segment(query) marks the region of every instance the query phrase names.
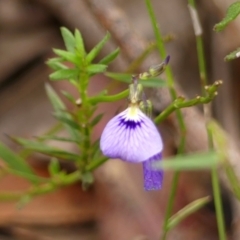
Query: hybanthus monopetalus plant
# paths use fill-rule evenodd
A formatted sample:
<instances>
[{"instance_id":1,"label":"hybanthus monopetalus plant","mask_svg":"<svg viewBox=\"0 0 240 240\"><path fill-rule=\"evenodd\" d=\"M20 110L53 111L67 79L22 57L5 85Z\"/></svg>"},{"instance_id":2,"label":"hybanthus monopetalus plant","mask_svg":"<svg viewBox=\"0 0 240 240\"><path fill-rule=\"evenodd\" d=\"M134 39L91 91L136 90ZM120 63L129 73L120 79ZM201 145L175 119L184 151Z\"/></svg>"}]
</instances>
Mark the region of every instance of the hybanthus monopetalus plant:
<instances>
[{"instance_id":1,"label":"hybanthus monopetalus plant","mask_svg":"<svg viewBox=\"0 0 240 240\"><path fill-rule=\"evenodd\" d=\"M138 81L138 77L132 76L132 83L129 87L129 103L128 108L111 119L107 124L101 136L100 143L100 147L104 155L110 158L119 158L124 161L136 163L143 163L144 186L145 190L156 190L161 189L163 178L163 170L154 170L152 167L152 163L162 160L163 141L155 124L150 117L151 116L150 111L151 103L146 99L143 90L143 86ZM151 77L159 75L164 69L169 60L168 56L164 63L150 69L149 71L139 76L142 78L147 77Z\"/></svg>"},{"instance_id":2,"label":"hybanthus monopetalus plant","mask_svg":"<svg viewBox=\"0 0 240 240\"><path fill-rule=\"evenodd\" d=\"M54 113L57 123L41 136L33 139L13 138L24 149L17 154L0 142L0 158L6 163L1 171L7 174L11 173L27 179L32 184L30 188L23 192L0 192L0 200L20 200L21 204L25 204L35 196L52 192L63 186L70 185L81 180L84 189L93 183L92 172L110 158L119 158L125 161L143 164L144 176L144 189L149 190L156 190L162 188L163 168L178 169L191 169L208 168L216 165L216 153L211 152L204 155L191 156L189 161L184 155L179 160L179 155L168 161L161 161L163 146L161 137L155 125L161 122L177 109L211 102L216 95L221 82L220 80L209 86L206 86L206 93L202 96L187 100L182 97L176 97L171 104L167 107L152 121L151 116L151 104L143 92L143 87L166 87L167 83L163 80L156 77L164 71L169 61L169 56L160 64L152 67L147 71L138 75L119 73L106 72L107 67L118 55L119 49L115 50L95 64L95 59L109 38L109 33L87 54L81 34L77 29L74 34L65 28L61 28L61 33L67 50L53 49L57 56L46 63L55 71L50 75L50 80L55 81L67 80L77 91L79 95L77 99L68 92L63 91L63 96L72 103L72 109L68 110L65 104L51 86L47 85L46 89L48 97L54 108ZM129 104L126 110L111 119L103 131L101 138L92 143L91 139L95 127L101 121L103 114L95 114L98 104L104 102L114 102L129 97ZM130 84L128 89L114 95L109 95L107 89L95 95L90 97L87 90L91 77L102 72L110 78ZM49 170L49 178L41 177L36 175L26 160L34 151L50 157ZM52 141L59 142L66 142L75 146L75 152L51 145ZM69 162L75 166L75 170L67 174L58 162ZM67 134L64 138L61 133L63 129Z\"/></svg>"}]
</instances>

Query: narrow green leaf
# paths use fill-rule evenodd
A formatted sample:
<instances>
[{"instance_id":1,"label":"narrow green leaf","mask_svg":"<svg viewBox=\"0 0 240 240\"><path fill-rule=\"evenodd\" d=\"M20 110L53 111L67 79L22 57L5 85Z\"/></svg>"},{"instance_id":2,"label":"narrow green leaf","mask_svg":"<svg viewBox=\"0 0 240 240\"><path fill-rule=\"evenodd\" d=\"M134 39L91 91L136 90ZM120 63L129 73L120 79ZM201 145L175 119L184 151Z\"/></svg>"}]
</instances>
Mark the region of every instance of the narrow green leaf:
<instances>
[{"instance_id":1,"label":"narrow green leaf","mask_svg":"<svg viewBox=\"0 0 240 240\"><path fill-rule=\"evenodd\" d=\"M78 141L74 139L61 137L56 136L52 135L47 135L43 136L37 137L37 139L42 141L51 140L66 142L79 143L80 139Z\"/></svg>"},{"instance_id":2,"label":"narrow green leaf","mask_svg":"<svg viewBox=\"0 0 240 240\"><path fill-rule=\"evenodd\" d=\"M231 166L230 162L229 161L229 150L228 144L229 140L228 140L226 135L217 122L212 120L208 125L213 134L213 138L215 147L222 161L223 165L223 169L224 169L231 186L233 192L237 199L240 200L240 183L238 178L235 172L234 166Z\"/></svg>"},{"instance_id":3,"label":"narrow green leaf","mask_svg":"<svg viewBox=\"0 0 240 240\"><path fill-rule=\"evenodd\" d=\"M237 49L229 54L223 59L226 61L231 61L232 60L240 57L240 48Z\"/></svg>"},{"instance_id":4,"label":"narrow green leaf","mask_svg":"<svg viewBox=\"0 0 240 240\"><path fill-rule=\"evenodd\" d=\"M12 151L2 143L0 143L0 155L1 159L5 162L13 169L17 170L31 174L33 174L33 172L29 165L20 157Z\"/></svg>"},{"instance_id":5,"label":"narrow green leaf","mask_svg":"<svg viewBox=\"0 0 240 240\"><path fill-rule=\"evenodd\" d=\"M107 67L107 65L101 64L92 64L88 66L87 69L88 73L93 74L105 72L105 71Z\"/></svg>"},{"instance_id":6,"label":"narrow green leaf","mask_svg":"<svg viewBox=\"0 0 240 240\"><path fill-rule=\"evenodd\" d=\"M68 67L60 62L64 61L63 60L62 58L51 58L53 59L49 59L46 63L48 66L54 70L67 69Z\"/></svg>"},{"instance_id":7,"label":"narrow green leaf","mask_svg":"<svg viewBox=\"0 0 240 240\"><path fill-rule=\"evenodd\" d=\"M51 160L48 166L48 169L51 176L54 176L59 173L61 169L60 164L58 160L59 159L54 158L52 159Z\"/></svg>"},{"instance_id":8,"label":"narrow green leaf","mask_svg":"<svg viewBox=\"0 0 240 240\"><path fill-rule=\"evenodd\" d=\"M107 72L105 74L106 76L118 81L124 82L130 84L132 80L132 74L119 73Z\"/></svg>"},{"instance_id":9,"label":"narrow green leaf","mask_svg":"<svg viewBox=\"0 0 240 240\"><path fill-rule=\"evenodd\" d=\"M176 156L176 157L166 160L160 161L153 165L154 170L155 169L176 170L191 170L206 169L216 167L219 161L218 153L214 152L208 152L206 153L202 153L187 155Z\"/></svg>"},{"instance_id":10,"label":"narrow green leaf","mask_svg":"<svg viewBox=\"0 0 240 240\"><path fill-rule=\"evenodd\" d=\"M159 87L167 87L167 84L165 80L157 78L149 78L145 80L139 80L139 83L143 85L145 87L154 87L152 88Z\"/></svg>"},{"instance_id":11,"label":"narrow green leaf","mask_svg":"<svg viewBox=\"0 0 240 240\"><path fill-rule=\"evenodd\" d=\"M240 13L240 1L238 1L230 5L228 9L227 10L225 18L220 22L214 26L214 30L218 32L224 30L227 25L237 17Z\"/></svg>"},{"instance_id":12,"label":"narrow green leaf","mask_svg":"<svg viewBox=\"0 0 240 240\"><path fill-rule=\"evenodd\" d=\"M166 81L158 78L149 78L145 80L139 80L139 83L143 85L145 87L166 87L167 85ZM132 74L117 73L107 72L106 71L105 75L118 81L124 82L130 84L132 80Z\"/></svg>"},{"instance_id":13,"label":"narrow green leaf","mask_svg":"<svg viewBox=\"0 0 240 240\"><path fill-rule=\"evenodd\" d=\"M45 86L47 94L50 100L55 111L58 112L66 109L65 106L54 90L51 86L50 84L46 84Z\"/></svg>"},{"instance_id":14,"label":"narrow green leaf","mask_svg":"<svg viewBox=\"0 0 240 240\"><path fill-rule=\"evenodd\" d=\"M105 44L109 39L110 38L110 34L108 32L103 39L89 52L86 58L87 62L90 63L93 61L93 60L99 53L102 49Z\"/></svg>"},{"instance_id":15,"label":"narrow green leaf","mask_svg":"<svg viewBox=\"0 0 240 240\"><path fill-rule=\"evenodd\" d=\"M105 57L102 59L101 59L99 63L102 64L108 65L110 63L114 60L115 60L115 58L119 55L120 51L120 49L118 48L116 49L109 54Z\"/></svg>"},{"instance_id":16,"label":"narrow green leaf","mask_svg":"<svg viewBox=\"0 0 240 240\"><path fill-rule=\"evenodd\" d=\"M23 159L12 151L2 143L0 143L0 157L11 169L14 172L18 175L27 179L31 181L32 182L38 182L38 176L36 176L29 165L26 163L24 159Z\"/></svg>"},{"instance_id":17,"label":"narrow green leaf","mask_svg":"<svg viewBox=\"0 0 240 240\"><path fill-rule=\"evenodd\" d=\"M233 165L232 167L228 161L227 161L225 162L224 163L224 168L228 179L231 185L232 190L236 198L240 201L240 183L238 178L233 167Z\"/></svg>"},{"instance_id":18,"label":"narrow green leaf","mask_svg":"<svg viewBox=\"0 0 240 240\"><path fill-rule=\"evenodd\" d=\"M66 111L65 113L66 108L64 104L53 89L49 84L46 84L46 91L49 98L55 111L55 113L60 115L64 118L66 118L70 120L72 120L72 118ZM76 140L80 139L80 133L74 129L69 126L68 124L64 123L64 127L66 128L69 133L71 137L71 138Z\"/></svg>"},{"instance_id":19,"label":"narrow green leaf","mask_svg":"<svg viewBox=\"0 0 240 240\"><path fill-rule=\"evenodd\" d=\"M210 201L210 197L208 196L196 200L190 203L175 214L170 218L168 222L167 229L170 230L177 226L181 221L187 217L200 209L206 205Z\"/></svg>"},{"instance_id":20,"label":"narrow green leaf","mask_svg":"<svg viewBox=\"0 0 240 240\"><path fill-rule=\"evenodd\" d=\"M75 51L75 39L73 35L67 28L63 27L60 28L61 32L65 45L66 49L71 52L74 53Z\"/></svg>"},{"instance_id":21,"label":"narrow green leaf","mask_svg":"<svg viewBox=\"0 0 240 240\"><path fill-rule=\"evenodd\" d=\"M76 102L75 98L68 92L67 92L63 90L61 91L64 96L72 103L75 104Z\"/></svg>"},{"instance_id":22,"label":"narrow green leaf","mask_svg":"<svg viewBox=\"0 0 240 240\"><path fill-rule=\"evenodd\" d=\"M49 178L45 177L41 177L33 173L34 174L31 174L24 172L12 169L9 169L9 172L15 175L19 176L28 180L31 181L31 182L36 184L37 183L43 183L49 181Z\"/></svg>"},{"instance_id":23,"label":"narrow green leaf","mask_svg":"<svg viewBox=\"0 0 240 240\"><path fill-rule=\"evenodd\" d=\"M90 125L93 126L97 125L100 121L102 118L104 114L105 113L100 113L102 114L99 114L95 117L94 118L91 122Z\"/></svg>"},{"instance_id":24,"label":"narrow green leaf","mask_svg":"<svg viewBox=\"0 0 240 240\"><path fill-rule=\"evenodd\" d=\"M58 49L53 49L54 53L62 58L64 58L62 59L70 62L73 63L78 66L80 65L80 58L75 54L71 52L66 51Z\"/></svg>"},{"instance_id":25,"label":"narrow green leaf","mask_svg":"<svg viewBox=\"0 0 240 240\"><path fill-rule=\"evenodd\" d=\"M79 131L81 128L79 124L71 118L71 115L65 112L61 112L60 114L59 112L53 115L60 121L65 124L66 124L73 129L75 129Z\"/></svg>"},{"instance_id":26,"label":"narrow green leaf","mask_svg":"<svg viewBox=\"0 0 240 240\"><path fill-rule=\"evenodd\" d=\"M49 146L39 142L35 142L33 141L20 138L13 138L14 142L15 141L26 149L31 150L50 156L68 160L72 160L76 161L79 160L79 156L77 154L65 151L61 149L54 147Z\"/></svg>"},{"instance_id":27,"label":"narrow green leaf","mask_svg":"<svg viewBox=\"0 0 240 240\"><path fill-rule=\"evenodd\" d=\"M75 30L75 34L76 48L80 56L80 58L83 58L86 54L85 50L84 43L81 33L76 29Z\"/></svg>"},{"instance_id":28,"label":"narrow green leaf","mask_svg":"<svg viewBox=\"0 0 240 240\"><path fill-rule=\"evenodd\" d=\"M62 70L58 70L53 73L49 76L51 80L61 80L76 79L79 75L79 70L77 69L60 69Z\"/></svg>"}]
</instances>

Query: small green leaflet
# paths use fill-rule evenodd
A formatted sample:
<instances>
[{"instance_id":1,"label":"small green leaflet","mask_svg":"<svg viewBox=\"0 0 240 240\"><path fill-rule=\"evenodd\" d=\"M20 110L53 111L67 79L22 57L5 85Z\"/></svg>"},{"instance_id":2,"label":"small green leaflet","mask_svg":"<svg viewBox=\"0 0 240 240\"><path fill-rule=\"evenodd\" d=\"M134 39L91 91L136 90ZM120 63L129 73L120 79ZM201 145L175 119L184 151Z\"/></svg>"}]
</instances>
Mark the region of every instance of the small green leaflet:
<instances>
[{"instance_id":1,"label":"small green leaflet","mask_svg":"<svg viewBox=\"0 0 240 240\"><path fill-rule=\"evenodd\" d=\"M93 127L98 124L101 120L104 114L105 113L100 113L102 114L99 114L93 118L93 119L90 123L91 126Z\"/></svg>"},{"instance_id":2,"label":"small green leaflet","mask_svg":"<svg viewBox=\"0 0 240 240\"><path fill-rule=\"evenodd\" d=\"M53 49L53 52L64 60L68 61L75 64L75 65L79 66L81 62L80 58L76 55L74 53L58 49Z\"/></svg>"},{"instance_id":3,"label":"small green leaflet","mask_svg":"<svg viewBox=\"0 0 240 240\"><path fill-rule=\"evenodd\" d=\"M103 39L89 52L86 58L86 61L89 63L91 63L94 59L99 53L102 49L107 41L109 40L110 36L110 35L108 32Z\"/></svg>"},{"instance_id":4,"label":"small green leaflet","mask_svg":"<svg viewBox=\"0 0 240 240\"><path fill-rule=\"evenodd\" d=\"M60 28L61 32L65 45L66 49L70 52L74 53L75 51L75 39L73 35L67 28L63 27Z\"/></svg>"},{"instance_id":5,"label":"small green leaflet","mask_svg":"<svg viewBox=\"0 0 240 240\"><path fill-rule=\"evenodd\" d=\"M231 61L232 60L240 57L240 48L237 49L229 54L223 59L226 61Z\"/></svg>"},{"instance_id":6,"label":"small green leaflet","mask_svg":"<svg viewBox=\"0 0 240 240\"><path fill-rule=\"evenodd\" d=\"M220 22L214 26L214 30L218 32L219 32L225 29L226 26L232 21L237 18L237 17L240 13L240 1L238 1L236 2L232 4L231 4L227 10L227 12L225 18Z\"/></svg>"},{"instance_id":7,"label":"small green leaflet","mask_svg":"<svg viewBox=\"0 0 240 240\"><path fill-rule=\"evenodd\" d=\"M80 57L84 57L86 53L85 51L84 42L81 34L76 28L75 30L75 37L76 47L77 53L78 53Z\"/></svg>"},{"instance_id":8,"label":"small green leaflet","mask_svg":"<svg viewBox=\"0 0 240 240\"><path fill-rule=\"evenodd\" d=\"M30 140L19 138L12 138L13 140L22 146L26 149L31 150L50 156L62 159L70 160L75 161L79 160L79 156L77 154L70 152L65 151L59 148L48 146L50 145L45 145L44 143L36 142Z\"/></svg>"},{"instance_id":9,"label":"small green leaflet","mask_svg":"<svg viewBox=\"0 0 240 240\"><path fill-rule=\"evenodd\" d=\"M49 59L46 63L49 67L56 71L62 69L67 69L69 68L60 62L63 62L63 59L61 58L51 58L53 59Z\"/></svg>"},{"instance_id":10,"label":"small green leaflet","mask_svg":"<svg viewBox=\"0 0 240 240\"><path fill-rule=\"evenodd\" d=\"M54 72L55 73L50 74L49 78L52 80L61 80L76 79L79 75L79 70L77 69L61 69Z\"/></svg>"},{"instance_id":11,"label":"small green leaflet","mask_svg":"<svg viewBox=\"0 0 240 240\"><path fill-rule=\"evenodd\" d=\"M110 63L114 60L115 60L115 59L118 55L120 51L120 49L118 48L99 61L100 64L104 64L106 65Z\"/></svg>"},{"instance_id":12,"label":"small green leaflet","mask_svg":"<svg viewBox=\"0 0 240 240\"><path fill-rule=\"evenodd\" d=\"M52 159L51 160L48 166L48 170L51 176L55 176L56 175L61 171L61 167L59 162L58 159L54 158Z\"/></svg>"},{"instance_id":13,"label":"small green leaflet","mask_svg":"<svg viewBox=\"0 0 240 240\"><path fill-rule=\"evenodd\" d=\"M0 157L9 167L12 173L25 178L34 183L36 183L43 180L44 178L39 177L35 174L31 168L26 162L26 161L12 151L6 146L4 144L0 143Z\"/></svg>"},{"instance_id":14,"label":"small green leaflet","mask_svg":"<svg viewBox=\"0 0 240 240\"><path fill-rule=\"evenodd\" d=\"M87 70L89 74L93 74L105 72L106 68L107 70L107 65L101 64L92 64L88 66L87 69Z\"/></svg>"},{"instance_id":15,"label":"small green leaflet","mask_svg":"<svg viewBox=\"0 0 240 240\"><path fill-rule=\"evenodd\" d=\"M73 118L66 112L66 108L64 104L59 97L53 88L48 84L46 84L45 87L46 87L46 91L50 101L51 102L56 114L57 114L60 119L61 116L61 120L65 119L69 119L69 121L73 121ZM76 129L72 128L72 125L69 125L69 122L63 121L65 127L71 136L71 138L77 141L79 138L80 140L80 135L79 131L76 131Z\"/></svg>"}]
</instances>

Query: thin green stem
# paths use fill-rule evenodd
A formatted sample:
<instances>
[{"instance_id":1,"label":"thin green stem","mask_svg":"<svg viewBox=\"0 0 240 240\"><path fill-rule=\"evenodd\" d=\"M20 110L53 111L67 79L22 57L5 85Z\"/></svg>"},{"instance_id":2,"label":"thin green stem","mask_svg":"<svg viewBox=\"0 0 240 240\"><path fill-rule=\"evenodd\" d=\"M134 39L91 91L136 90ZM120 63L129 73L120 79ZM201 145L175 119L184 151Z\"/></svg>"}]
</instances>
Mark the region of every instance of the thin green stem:
<instances>
[{"instance_id":1,"label":"thin green stem","mask_svg":"<svg viewBox=\"0 0 240 240\"><path fill-rule=\"evenodd\" d=\"M205 62L204 50L202 36L201 26L198 18L195 0L188 0L188 1L190 8L190 12L195 30L196 41L197 49L198 60L199 66L199 70L202 88L202 95L207 94L207 91L205 87L208 83ZM219 237L220 240L226 240L226 235L224 221L223 211L222 206L222 202L218 177L217 169L213 167L212 172L212 182L214 201L216 212L217 221ZM204 106L204 112L206 123L207 132L208 138L209 149L213 149L214 148L213 143L213 137L211 129L209 128L209 124L211 117L211 107L209 104ZM192 13L194 12L195 14Z\"/></svg>"},{"instance_id":2,"label":"thin green stem","mask_svg":"<svg viewBox=\"0 0 240 240\"><path fill-rule=\"evenodd\" d=\"M223 211L222 206L222 201L221 197L220 186L219 182L218 173L216 168L213 168L212 171L212 182L214 201L217 218L218 227L219 239L221 240L225 240L227 239L226 236L225 228Z\"/></svg>"},{"instance_id":3,"label":"thin green stem","mask_svg":"<svg viewBox=\"0 0 240 240\"><path fill-rule=\"evenodd\" d=\"M204 58L205 60L204 55L204 51L202 37L200 36L196 36L197 49L198 55L197 53L198 57L199 69L201 83L202 89L203 94L205 91L204 85L205 87L207 84L207 79L206 68Z\"/></svg>"},{"instance_id":4,"label":"thin green stem","mask_svg":"<svg viewBox=\"0 0 240 240\"><path fill-rule=\"evenodd\" d=\"M165 240L167 236L168 232L168 222L172 214L172 210L174 203L176 193L179 179L180 173L179 171L175 171L173 176L171 190L170 188L170 193L168 202L166 212L164 218L163 229L163 233L161 237L161 240Z\"/></svg>"},{"instance_id":5,"label":"thin green stem","mask_svg":"<svg viewBox=\"0 0 240 240\"><path fill-rule=\"evenodd\" d=\"M126 90L125 90L117 94L108 96L98 96L89 98L89 102L92 104L96 104L100 102L111 102L120 100L127 97L129 94L129 89L128 89Z\"/></svg>"},{"instance_id":6,"label":"thin green stem","mask_svg":"<svg viewBox=\"0 0 240 240\"><path fill-rule=\"evenodd\" d=\"M82 71L79 77L78 85L78 89L82 103L77 114L78 120L81 124L82 125L81 132L84 137L83 141L79 142L79 147L81 154L79 157L79 161L77 162L78 168L82 170L86 167L90 160L89 157L89 151L91 144L90 138L92 130L91 126L90 125L89 120L91 117L92 110L93 106L89 101L88 95L87 94L87 90L89 82L89 75L87 72L87 68L89 63L87 62L86 58L84 58L82 64Z\"/></svg>"},{"instance_id":7,"label":"thin green stem","mask_svg":"<svg viewBox=\"0 0 240 240\"><path fill-rule=\"evenodd\" d=\"M222 206L221 192L220 187L218 175L217 168L213 168L211 173L212 183L213 192L214 202L217 220L218 229L219 239L222 240L226 240L226 231L225 227L223 211ZM208 125L208 121L206 124L207 126L207 130L209 146L209 149L214 149L213 138L212 132Z\"/></svg>"},{"instance_id":8,"label":"thin green stem","mask_svg":"<svg viewBox=\"0 0 240 240\"><path fill-rule=\"evenodd\" d=\"M162 59L165 59L167 55L166 52L162 36L159 28L158 25L156 17L154 13L153 7L151 3L151 0L145 0L145 1L148 11L152 24L157 42L157 45L159 53ZM172 183L170 197L171 201L168 202L167 211L164 221L164 226L166 226L168 222L168 220L172 212L178 181L178 176L179 176L178 172L175 172L174 175L173 179L176 179ZM173 75L170 66L166 67L166 72L167 82L171 96L173 101L178 97L174 88L174 84ZM176 114L181 133L181 137L180 142L185 143L184 137L185 139L186 128L183 117L181 111L177 108L176 113ZM166 239L167 234L168 230L165 228L163 229L164 233L162 239ZM178 149L180 149L179 154L182 154L184 150L184 146L182 146Z\"/></svg>"},{"instance_id":9,"label":"thin green stem","mask_svg":"<svg viewBox=\"0 0 240 240\"><path fill-rule=\"evenodd\" d=\"M212 91L210 92L206 92L209 94L204 97L202 95L201 97L199 96L193 99L187 100L181 99L183 98L178 98L161 112L154 120L156 124L160 123L161 122L165 119L172 113L176 110L178 109L190 107L200 104L205 104L209 103L213 100L216 95L216 94L218 87L222 84L218 84L218 82L217 82L210 86L214 88L209 89Z\"/></svg>"},{"instance_id":10,"label":"thin green stem","mask_svg":"<svg viewBox=\"0 0 240 240\"><path fill-rule=\"evenodd\" d=\"M175 171L173 177L171 191L170 189L169 203L168 203L166 212L164 218L163 229L163 233L161 238L162 240L166 240L167 235L169 230L168 224L171 217L172 211L177 190L178 183L180 175L180 171ZM180 141L180 142L178 150L178 154L182 154L184 150L186 138L184 137L182 137Z\"/></svg>"},{"instance_id":11,"label":"thin green stem","mask_svg":"<svg viewBox=\"0 0 240 240\"><path fill-rule=\"evenodd\" d=\"M201 26L197 14L193 15L195 16L192 15L192 21L195 22L195 28L196 28L196 25L200 27L200 29L195 29L194 28L196 40L197 55L198 59L199 71L202 89L203 94L205 91L204 86L206 86L208 82L207 79L207 74L205 61L204 50ZM195 0L188 0L189 5L191 9L190 10L190 14L191 12L191 11L195 11L195 13L197 13L196 4L195 5Z\"/></svg>"},{"instance_id":12,"label":"thin green stem","mask_svg":"<svg viewBox=\"0 0 240 240\"><path fill-rule=\"evenodd\" d=\"M166 52L162 35L161 34L160 29L159 29L156 17L154 13L153 7L151 3L151 0L145 0L145 1L148 11L152 24L157 42L157 45L159 53L162 59L165 59L167 55ZM167 82L172 99L173 100L175 100L177 96L176 92L174 88L174 80L172 71L169 65L168 65L166 69L166 72ZM177 110L176 113L177 117L181 132L184 133L186 129L183 117L181 111Z\"/></svg>"}]
</instances>

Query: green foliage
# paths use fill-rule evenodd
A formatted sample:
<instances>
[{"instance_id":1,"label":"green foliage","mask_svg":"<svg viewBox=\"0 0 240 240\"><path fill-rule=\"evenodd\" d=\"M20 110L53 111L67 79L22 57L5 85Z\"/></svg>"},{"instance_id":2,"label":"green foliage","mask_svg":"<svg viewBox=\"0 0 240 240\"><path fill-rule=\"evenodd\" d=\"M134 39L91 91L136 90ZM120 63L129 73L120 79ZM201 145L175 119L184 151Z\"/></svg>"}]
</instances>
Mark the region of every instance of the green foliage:
<instances>
[{"instance_id":1,"label":"green foliage","mask_svg":"<svg viewBox=\"0 0 240 240\"><path fill-rule=\"evenodd\" d=\"M50 146L43 143L33 141L20 138L14 138L13 140L17 142L19 144L26 149L31 150L35 152L41 153L49 156L67 160L72 161L78 161L79 159L79 155L72 153L68 151L65 151L59 148L53 147Z\"/></svg>"},{"instance_id":2,"label":"green foliage","mask_svg":"<svg viewBox=\"0 0 240 240\"><path fill-rule=\"evenodd\" d=\"M168 230L170 230L177 226L180 222L190 215L197 211L206 205L210 201L210 197L204 197L199 199L198 199L190 203L186 206L180 210L175 214L168 220L167 229Z\"/></svg>"},{"instance_id":3,"label":"green foliage","mask_svg":"<svg viewBox=\"0 0 240 240\"><path fill-rule=\"evenodd\" d=\"M237 1L230 5L227 11L225 18L220 22L214 26L214 30L218 32L219 32L225 29L229 23L230 23L235 19L237 18L240 13L240 1ZM240 48L237 49L226 56L224 60L226 61L230 61L239 57L240 57Z\"/></svg>"},{"instance_id":4,"label":"green foliage","mask_svg":"<svg viewBox=\"0 0 240 240\"><path fill-rule=\"evenodd\" d=\"M59 116L57 117L63 121L60 122L62 122L66 129L69 133L72 139L76 140L76 141L81 138L80 133L74 128L71 127L75 124L72 124L74 121L72 117L66 110L66 108L64 104L53 89L49 84L46 84L46 91L50 101L55 111L55 116Z\"/></svg>"},{"instance_id":5,"label":"green foliage","mask_svg":"<svg viewBox=\"0 0 240 240\"><path fill-rule=\"evenodd\" d=\"M30 174L33 174L33 172L24 159L15 154L3 144L1 142L0 147L0 157L12 168L16 170Z\"/></svg>"},{"instance_id":6,"label":"green foliage","mask_svg":"<svg viewBox=\"0 0 240 240\"><path fill-rule=\"evenodd\" d=\"M226 61L230 61L239 57L240 57L240 48L237 49L229 54L223 59Z\"/></svg>"},{"instance_id":7,"label":"green foliage","mask_svg":"<svg viewBox=\"0 0 240 240\"><path fill-rule=\"evenodd\" d=\"M235 19L237 18L237 17L240 13L240 1L238 1L230 5L228 9L227 10L225 18L220 22L214 26L214 30L218 32L224 30L227 25Z\"/></svg>"},{"instance_id":8,"label":"green foliage","mask_svg":"<svg viewBox=\"0 0 240 240\"><path fill-rule=\"evenodd\" d=\"M170 159L163 161L157 162L159 163L154 164L154 168L156 169L175 170L182 170L180 171L187 170L193 170L206 169L210 169L217 166L217 165L219 161L219 157L216 152L208 152L206 153L201 153L189 155L179 155Z\"/></svg>"},{"instance_id":9,"label":"green foliage","mask_svg":"<svg viewBox=\"0 0 240 240\"><path fill-rule=\"evenodd\" d=\"M48 167L48 170L50 174L51 177L52 175L52 177L58 174L61 170L60 164L58 160L59 159L53 158L52 158Z\"/></svg>"},{"instance_id":10,"label":"green foliage","mask_svg":"<svg viewBox=\"0 0 240 240\"><path fill-rule=\"evenodd\" d=\"M100 64L102 64L106 65L110 63L119 55L120 51L120 49L118 48L99 61Z\"/></svg>"},{"instance_id":11,"label":"green foliage","mask_svg":"<svg viewBox=\"0 0 240 240\"><path fill-rule=\"evenodd\" d=\"M0 143L0 158L6 163L9 168L8 171L17 175L25 178L34 183L38 182L43 180L43 179L35 175L35 174L31 168L24 159L23 159L12 151L2 143Z\"/></svg>"},{"instance_id":12,"label":"green foliage","mask_svg":"<svg viewBox=\"0 0 240 240\"><path fill-rule=\"evenodd\" d=\"M91 63L97 56L103 48L106 43L109 39L110 38L110 34L108 32L103 39L88 53L86 59L87 63Z\"/></svg>"},{"instance_id":13,"label":"green foliage","mask_svg":"<svg viewBox=\"0 0 240 240\"><path fill-rule=\"evenodd\" d=\"M70 52L74 53L75 51L76 44L75 43L75 38L73 34L66 28L64 27L62 27L60 28L61 32L65 45L66 49Z\"/></svg>"}]
</instances>

